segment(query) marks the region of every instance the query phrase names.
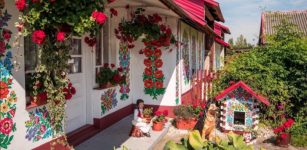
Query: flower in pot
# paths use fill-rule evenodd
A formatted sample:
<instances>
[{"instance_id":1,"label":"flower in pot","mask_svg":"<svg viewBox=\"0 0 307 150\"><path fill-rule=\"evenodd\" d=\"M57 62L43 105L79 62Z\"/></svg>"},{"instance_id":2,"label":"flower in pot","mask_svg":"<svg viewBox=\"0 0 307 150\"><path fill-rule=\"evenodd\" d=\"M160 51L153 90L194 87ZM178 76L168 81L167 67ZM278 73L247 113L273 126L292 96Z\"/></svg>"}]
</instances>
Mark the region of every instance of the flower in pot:
<instances>
[{"instance_id":1,"label":"flower in pot","mask_svg":"<svg viewBox=\"0 0 307 150\"><path fill-rule=\"evenodd\" d=\"M152 129L155 131L161 131L163 129L164 125L165 117L164 113L163 113L160 111L156 111L155 114L156 118L153 120L153 124Z\"/></svg>"},{"instance_id":2,"label":"flower in pot","mask_svg":"<svg viewBox=\"0 0 307 150\"><path fill-rule=\"evenodd\" d=\"M147 122L148 123L150 123L151 119L152 119L153 109L152 107L148 108L145 108L143 111L143 115Z\"/></svg>"},{"instance_id":3,"label":"flower in pot","mask_svg":"<svg viewBox=\"0 0 307 150\"><path fill-rule=\"evenodd\" d=\"M44 82L46 79L46 74L42 72L38 72L31 74L31 77L26 79L31 81L29 82L32 83L27 86L27 91L29 91L29 93L28 93L30 97L31 103L36 105L38 106L43 105L47 103L47 99L48 95L47 96L46 88L44 84Z\"/></svg>"},{"instance_id":4,"label":"flower in pot","mask_svg":"<svg viewBox=\"0 0 307 150\"><path fill-rule=\"evenodd\" d=\"M294 120L290 118L291 119L289 119L281 125L277 127L273 130L276 135L277 133L276 141L276 145L283 147L288 147L291 139L290 129L295 122Z\"/></svg>"},{"instance_id":5,"label":"flower in pot","mask_svg":"<svg viewBox=\"0 0 307 150\"><path fill-rule=\"evenodd\" d=\"M97 75L96 79L99 85L99 87L103 89L106 88L110 87L111 85L110 81L112 80L114 73L114 71L110 68L108 64L107 63L103 65L105 66L101 68L100 67L100 71Z\"/></svg>"},{"instance_id":6,"label":"flower in pot","mask_svg":"<svg viewBox=\"0 0 307 150\"><path fill-rule=\"evenodd\" d=\"M190 122L191 118L195 117L193 116L193 112L191 108L189 107L191 106L179 105L181 106L177 106L174 110L174 114L176 115L176 127L179 129L185 129L183 130L190 129L191 127Z\"/></svg>"}]
</instances>

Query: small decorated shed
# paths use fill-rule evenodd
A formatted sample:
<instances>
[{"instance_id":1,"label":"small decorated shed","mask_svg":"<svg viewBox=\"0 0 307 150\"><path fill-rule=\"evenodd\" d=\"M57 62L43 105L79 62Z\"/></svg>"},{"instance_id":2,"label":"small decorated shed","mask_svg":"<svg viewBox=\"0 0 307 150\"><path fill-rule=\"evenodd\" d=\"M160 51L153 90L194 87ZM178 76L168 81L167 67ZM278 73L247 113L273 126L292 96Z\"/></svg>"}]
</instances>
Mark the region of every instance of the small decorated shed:
<instances>
[{"instance_id":1,"label":"small decorated shed","mask_svg":"<svg viewBox=\"0 0 307 150\"><path fill-rule=\"evenodd\" d=\"M241 132L250 129L256 129L256 127L259 122L258 118L259 108L258 109L259 102L263 103L266 105L270 105L269 101L264 97L260 95L255 92L247 85L244 82L240 81L234 84L233 84L218 95L214 98L218 101L221 101L221 109L220 126L223 131L230 131Z\"/></svg>"}]
</instances>

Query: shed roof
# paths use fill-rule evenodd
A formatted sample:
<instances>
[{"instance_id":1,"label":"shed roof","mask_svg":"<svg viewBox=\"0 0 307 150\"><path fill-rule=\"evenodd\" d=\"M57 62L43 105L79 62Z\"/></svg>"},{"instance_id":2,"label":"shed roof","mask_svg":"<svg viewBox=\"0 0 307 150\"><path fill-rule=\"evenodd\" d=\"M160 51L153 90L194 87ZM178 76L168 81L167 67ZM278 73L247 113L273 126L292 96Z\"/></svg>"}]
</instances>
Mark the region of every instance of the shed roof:
<instances>
[{"instance_id":1,"label":"shed roof","mask_svg":"<svg viewBox=\"0 0 307 150\"><path fill-rule=\"evenodd\" d=\"M225 97L227 94L240 87L247 91L250 94L258 99L258 100L267 105L270 105L270 103L265 97L260 95L255 92L246 84L242 81L240 81L232 85L223 91L218 95L214 98L218 101Z\"/></svg>"}]
</instances>

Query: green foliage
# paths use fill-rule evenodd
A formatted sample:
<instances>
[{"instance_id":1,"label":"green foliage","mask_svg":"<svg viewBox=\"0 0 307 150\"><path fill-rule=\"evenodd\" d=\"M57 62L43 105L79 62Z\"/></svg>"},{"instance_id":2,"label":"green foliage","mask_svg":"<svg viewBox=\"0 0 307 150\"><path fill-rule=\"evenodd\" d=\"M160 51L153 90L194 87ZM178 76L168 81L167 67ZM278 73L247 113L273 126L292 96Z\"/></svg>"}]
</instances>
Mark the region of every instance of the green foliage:
<instances>
[{"instance_id":1,"label":"green foliage","mask_svg":"<svg viewBox=\"0 0 307 150\"><path fill-rule=\"evenodd\" d=\"M105 67L101 68L101 69L97 76L97 82L100 84L106 84L110 81L111 81L114 74L114 71L110 70L112 69L108 67Z\"/></svg>"},{"instance_id":2,"label":"green foliage","mask_svg":"<svg viewBox=\"0 0 307 150\"><path fill-rule=\"evenodd\" d=\"M183 150L253 150L253 149L252 145L247 145L243 140L243 136L232 133L228 133L228 141L224 140L217 140L217 142L207 141L208 140L203 140L198 130L195 130L191 132L190 131L188 139L183 138L180 143L176 143L173 141L168 141L164 147L164 150L178 150L176 149Z\"/></svg>"},{"instance_id":3,"label":"green foliage","mask_svg":"<svg viewBox=\"0 0 307 150\"><path fill-rule=\"evenodd\" d=\"M291 145L296 146L303 147L307 147L307 142L306 144L307 138L307 120L306 116L297 115L295 118L296 122L293 125L290 131L291 133Z\"/></svg>"},{"instance_id":4,"label":"green foliage","mask_svg":"<svg viewBox=\"0 0 307 150\"><path fill-rule=\"evenodd\" d=\"M276 28L276 34L271 36L268 40L268 44L264 46L258 47L248 52L234 56L224 68L224 69L220 74L219 78L214 81L214 91L212 95L213 96L228 87L230 81L239 81L241 80L247 84L258 93L267 97L271 104L269 107L261 107L263 114L260 118L265 119L270 118L268 122L273 124L273 126L278 125L283 115L290 116L294 116L299 113L303 116L306 116L307 104L306 98L307 96L307 80L306 76L307 64L307 42L306 38L302 38L300 35L291 24L285 22ZM277 104L280 103L284 105L285 109L277 109Z\"/></svg>"},{"instance_id":5,"label":"green foliage","mask_svg":"<svg viewBox=\"0 0 307 150\"><path fill-rule=\"evenodd\" d=\"M192 109L188 106L184 105L180 105L176 107L176 109L175 107L173 111L176 116L176 117L185 119L189 119L193 117L193 109Z\"/></svg>"}]
</instances>

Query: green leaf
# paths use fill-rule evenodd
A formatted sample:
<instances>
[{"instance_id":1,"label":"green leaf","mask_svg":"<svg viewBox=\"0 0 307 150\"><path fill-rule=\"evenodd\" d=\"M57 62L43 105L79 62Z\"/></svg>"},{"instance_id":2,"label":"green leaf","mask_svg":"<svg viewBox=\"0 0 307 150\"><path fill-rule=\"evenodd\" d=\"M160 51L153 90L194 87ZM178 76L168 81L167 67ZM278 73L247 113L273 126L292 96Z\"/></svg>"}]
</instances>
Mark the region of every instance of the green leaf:
<instances>
[{"instance_id":1,"label":"green leaf","mask_svg":"<svg viewBox=\"0 0 307 150\"><path fill-rule=\"evenodd\" d=\"M189 142L191 146L192 146L194 150L201 150L203 147L204 146L203 141L200 134L198 130L195 130L189 133Z\"/></svg>"},{"instance_id":2,"label":"green leaf","mask_svg":"<svg viewBox=\"0 0 307 150\"><path fill-rule=\"evenodd\" d=\"M180 144L178 144L172 141L168 141L165 145L163 149L164 150L188 150L186 147Z\"/></svg>"}]
</instances>

